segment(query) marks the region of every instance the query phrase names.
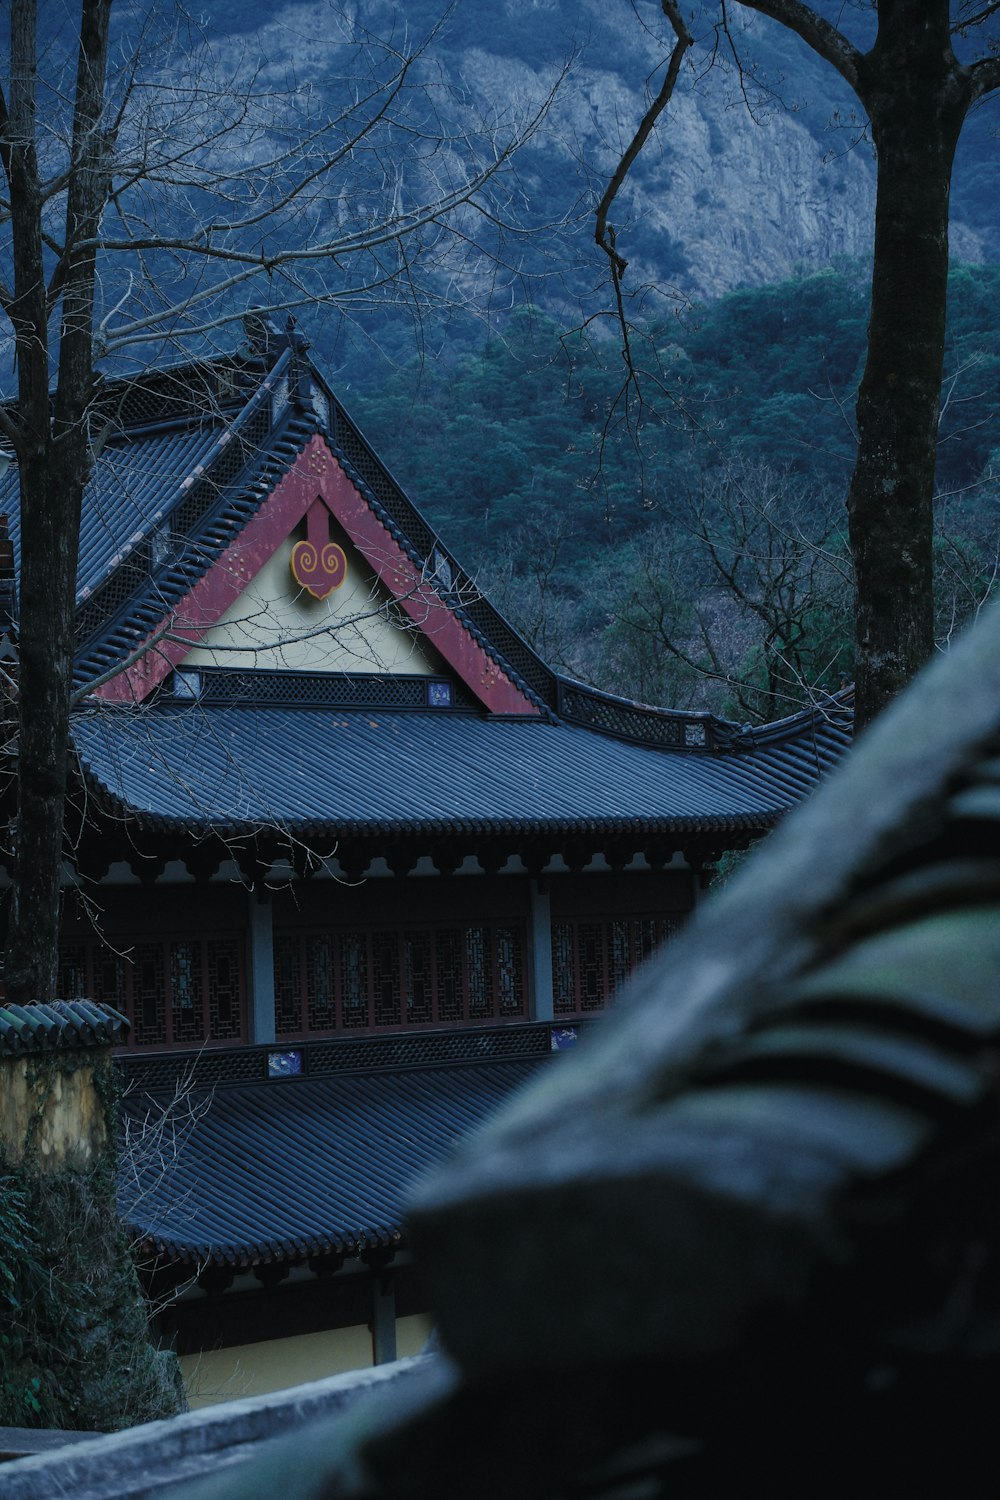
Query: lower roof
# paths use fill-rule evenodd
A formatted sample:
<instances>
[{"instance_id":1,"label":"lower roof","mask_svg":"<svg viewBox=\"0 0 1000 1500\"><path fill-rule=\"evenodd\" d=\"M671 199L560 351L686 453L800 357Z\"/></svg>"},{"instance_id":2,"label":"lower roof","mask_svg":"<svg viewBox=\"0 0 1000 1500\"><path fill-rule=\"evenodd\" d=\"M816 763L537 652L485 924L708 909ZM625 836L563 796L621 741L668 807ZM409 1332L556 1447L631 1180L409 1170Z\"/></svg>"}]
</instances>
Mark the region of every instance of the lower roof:
<instances>
[{"instance_id":1,"label":"lower roof","mask_svg":"<svg viewBox=\"0 0 1000 1500\"><path fill-rule=\"evenodd\" d=\"M331 707L164 705L143 709L102 707L77 716L72 734L89 786L112 811L150 829L243 832L274 828L327 837L393 834L527 834L541 832L658 833L764 829L772 824L829 770L850 741L845 717L800 716L777 736L725 753L686 752L638 745L577 726L537 719L508 719L459 713L354 711Z\"/></svg>"},{"instance_id":2,"label":"lower roof","mask_svg":"<svg viewBox=\"0 0 1000 1500\"><path fill-rule=\"evenodd\" d=\"M542 1059L339 1077L282 1079L173 1096L128 1092L123 1105L127 1131L120 1202L123 1217L146 1250L197 1264L246 1265L396 1247L404 1235L403 1204L417 1179L440 1161L458 1140L480 1125L547 1061Z\"/></svg>"}]
</instances>

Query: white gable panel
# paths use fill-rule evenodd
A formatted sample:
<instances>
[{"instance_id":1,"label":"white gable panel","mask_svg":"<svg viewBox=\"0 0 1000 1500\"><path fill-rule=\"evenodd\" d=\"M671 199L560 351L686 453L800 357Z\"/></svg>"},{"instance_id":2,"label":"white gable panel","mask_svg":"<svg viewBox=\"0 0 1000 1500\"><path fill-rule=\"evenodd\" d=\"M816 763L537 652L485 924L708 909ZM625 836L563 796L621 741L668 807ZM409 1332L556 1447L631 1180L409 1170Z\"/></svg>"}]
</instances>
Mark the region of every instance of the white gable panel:
<instances>
[{"instance_id":1,"label":"white gable panel","mask_svg":"<svg viewBox=\"0 0 1000 1500\"><path fill-rule=\"evenodd\" d=\"M285 540L197 646L184 658L183 666L220 667L341 672L433 674L436 670L415 626L404 620L355 549L346 545L347 569L344 582L323 600L317 600L294 581L289 567L296 535Z\"/></svg>"}]
</instances>

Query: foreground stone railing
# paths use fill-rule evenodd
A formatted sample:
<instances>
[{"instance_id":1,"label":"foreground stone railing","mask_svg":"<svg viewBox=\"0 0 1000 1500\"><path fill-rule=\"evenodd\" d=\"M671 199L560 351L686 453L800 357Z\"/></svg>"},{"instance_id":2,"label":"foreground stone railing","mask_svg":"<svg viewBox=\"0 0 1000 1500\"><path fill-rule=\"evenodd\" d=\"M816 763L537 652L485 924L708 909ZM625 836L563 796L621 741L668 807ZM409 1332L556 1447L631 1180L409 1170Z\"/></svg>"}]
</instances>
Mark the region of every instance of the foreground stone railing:
<instances>
[{"instance_id":1,"label":"foreground stone railing","mask_svg":"<svg viewBox=\"0 0 1000 1500\"><path fill-rule=\"evenodd\" d=\"M78 1500L141 1500L165 1494L178 1485L252 1464L277 1437L287 1437L344 1413L374 1393L402 1398L404 1389L417 1383L434 1360L425 1355L376 1368L339 1375L274 1394L247 1398L111 1434L86 1438L0 1466L0 1494L4 1500L52 1500L63 1495Z\"/></svg>"},{"instance_id":2,"label":"foreground stone railing","mask_svg":"<svg viewBox=\"0 0 1000 1500\"><path fill-rule=\"evenodd\" d=\"M0 1464L24 1458L57 1452L74 1443L96 1438L104 1435L95 1431L78 1432L17 1427L0 1427Z\"/></svg>"}]
</instances>

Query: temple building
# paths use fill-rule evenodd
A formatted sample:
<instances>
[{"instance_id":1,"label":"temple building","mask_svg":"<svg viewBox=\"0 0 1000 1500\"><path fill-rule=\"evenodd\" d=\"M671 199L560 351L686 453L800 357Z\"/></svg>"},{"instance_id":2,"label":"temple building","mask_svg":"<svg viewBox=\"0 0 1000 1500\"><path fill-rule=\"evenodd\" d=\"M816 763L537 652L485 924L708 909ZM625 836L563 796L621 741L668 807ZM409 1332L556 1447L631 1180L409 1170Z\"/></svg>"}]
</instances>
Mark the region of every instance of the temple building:
<instances>
[{"instance_id":1,"label":"temple building","mask_svg":"<svg viewBox=\"0 0 1000 1500\"><path fill-rule=\"evenodd\" d=\"M840 699L762 729L624 701L555 673L491 605L353 424L296 334L253 319L243 353L150 371L101 395L112 427L87 492L80 547L75 755L59 994L108 1004L127 1017L125 1118L129 1127L122 1195L153 1297L182 1289L161 1315L162 1329L222 1387L227 1377L214 1350L247 1351L230 1395L408 1349L421 1334L422 1299L408 1263L401 1208L407 1184L601 1012L628 974L684 921L718 856L763 836L829 769L849 743L850 712ZM17 479L13 466L0 484L17 552Z\"/></svg>"}]
</instances>

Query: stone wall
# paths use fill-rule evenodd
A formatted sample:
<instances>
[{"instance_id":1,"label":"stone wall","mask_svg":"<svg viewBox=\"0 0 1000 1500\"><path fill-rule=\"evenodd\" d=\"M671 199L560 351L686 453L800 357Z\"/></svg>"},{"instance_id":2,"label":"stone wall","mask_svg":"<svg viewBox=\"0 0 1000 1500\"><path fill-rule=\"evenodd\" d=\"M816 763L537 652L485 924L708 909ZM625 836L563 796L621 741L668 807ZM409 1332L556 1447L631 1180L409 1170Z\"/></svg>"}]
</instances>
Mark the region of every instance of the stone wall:
<instances>
[{"instance_id":1,"label":"stone wall","mask_svg":"<svg viewBox=\"0 0 1000 1500\"><path fill-rule=\"evenodd\" d=\"M107 1125L100 1084L89 1054L58 1053L58 1065L40 1069L38 1055L7 1057L0 1060L0 1148L9 1164L19 1165L29 1158L32 1170L45 1174L62 1170L89 1170L99 1161L108 1144Z\"/></svg>"},{"instance_id":2,"label":"stone wall","mask_svg":"<svg viewBox=\"0 0 1000 1500\"><path fill-rule=\"evenodd\" d=\"M52 1005L0 1007L0 1246L6 1275L0 1282L0 1424L108 1431L176 1413L184 1404L175 1356L154 1350L149 1341L146 1307L116 1205L116 1120L118 1093L112 1045L122 1037L126 1023L113 1009L81 1002L57 1002Z\"/></svg>"}]
</instances>

